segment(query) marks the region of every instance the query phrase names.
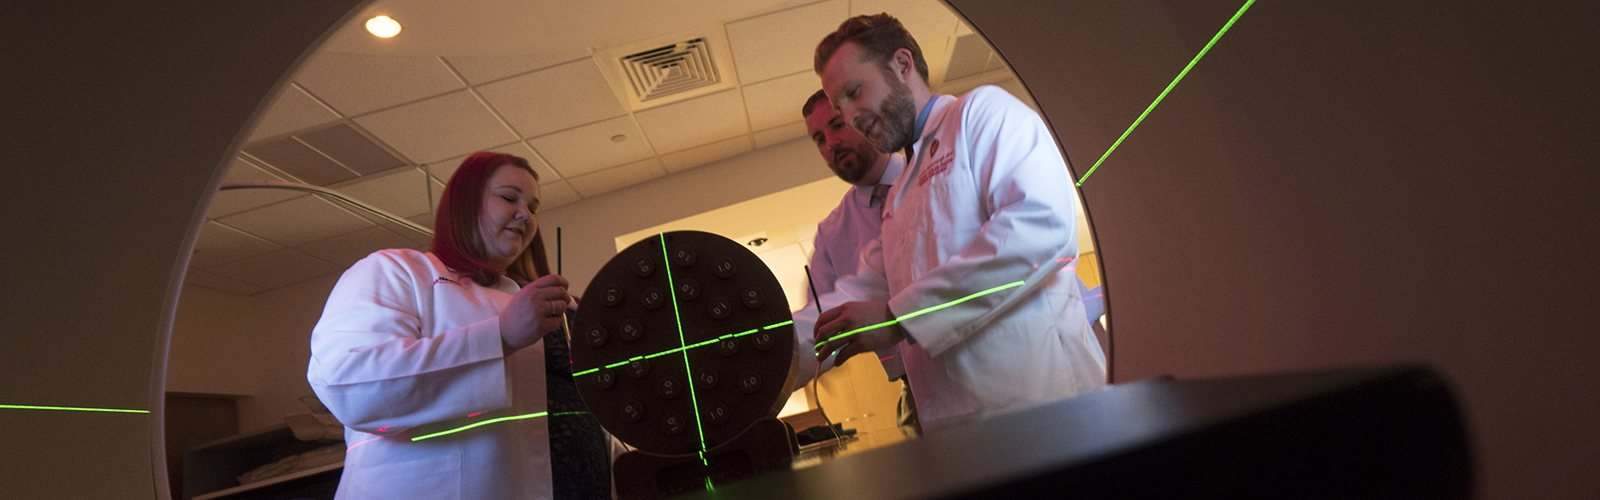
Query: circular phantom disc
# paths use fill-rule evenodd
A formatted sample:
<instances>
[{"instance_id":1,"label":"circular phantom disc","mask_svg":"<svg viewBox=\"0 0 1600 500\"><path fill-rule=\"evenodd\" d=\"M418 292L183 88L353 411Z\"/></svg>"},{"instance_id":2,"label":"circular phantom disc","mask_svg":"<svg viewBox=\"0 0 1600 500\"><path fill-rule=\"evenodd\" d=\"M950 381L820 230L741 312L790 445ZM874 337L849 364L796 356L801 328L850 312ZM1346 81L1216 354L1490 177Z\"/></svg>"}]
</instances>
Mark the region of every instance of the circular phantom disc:
<instances>
[{"instance_id":1,"label":"circular phantom disc","mask_svg":"<svg viewBox=\"0 0 1600 500\"><path fill-rule=\"evenodd\" d=\"M692 454L728 441L759 418L775 416L785 403L796 374L793 321L780 283L762 261L741 244L715 234L695 231L677 231L654 236L636 243L613 257L591 281L583 296L602 299L579 309L570 326L576 332L606 332L587 336L589 342L572 342L573 373L580 394L588 409L608 431L627 444L650 453L673 455Z\"/></svg>"}]
</instances>

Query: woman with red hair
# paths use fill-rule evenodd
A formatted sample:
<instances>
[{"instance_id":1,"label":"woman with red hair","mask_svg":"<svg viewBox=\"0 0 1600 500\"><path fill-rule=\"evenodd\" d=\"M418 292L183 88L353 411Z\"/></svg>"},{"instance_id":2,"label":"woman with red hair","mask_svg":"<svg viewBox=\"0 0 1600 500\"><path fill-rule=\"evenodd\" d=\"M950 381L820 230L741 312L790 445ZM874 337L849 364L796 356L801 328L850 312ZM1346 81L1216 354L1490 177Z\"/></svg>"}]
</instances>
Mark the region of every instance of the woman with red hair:
<instances>
[{"instance_id":1,"label":"woman with red hair","mask_svg":"<svg viewBox=\"0 0 1600 500\"><path fill-rule=\"evenodd\" d=\"M524 158L480 151L467 157L448 183L441 198L430 253L404 249L379 250L354 265L339 279L313 332L308 379L320 399L346 427L347 456L336 499L448 498L452 499L610 498L609 475L604 437L597 422L582 409L572 382L565 334L560 330L565 312L575 302L563 277L549 273L537 217L540 199L537 176Z\"/></svg>"}]
</instances>

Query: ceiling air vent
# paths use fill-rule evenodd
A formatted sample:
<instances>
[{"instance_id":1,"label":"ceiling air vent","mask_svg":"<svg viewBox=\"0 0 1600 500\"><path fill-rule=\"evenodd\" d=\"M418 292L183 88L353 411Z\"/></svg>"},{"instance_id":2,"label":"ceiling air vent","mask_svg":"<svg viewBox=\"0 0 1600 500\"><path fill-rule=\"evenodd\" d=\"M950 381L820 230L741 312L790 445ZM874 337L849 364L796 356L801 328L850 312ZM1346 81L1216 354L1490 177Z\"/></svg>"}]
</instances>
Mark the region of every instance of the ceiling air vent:
<instances>
[{"instance_id":1,"label":"ceiling air vent","mask_svg":"<svg viewBox=\"0 0 1600 500\"><path fill-rule=\"evenodd\" d=\"M627 76L630 89L641 103L702 87L715 85L721 81L715 62L711 56L708 43L703 37L647 50L623 56L620 61Z\"/></svg>"},{"instance_id":2,"label":"ceiling air vent","mask_svg":"<svg viewBox=\"0 0 1600 500\"><path fill-rule=\"evenodd\" d=\"M619 100L627 104L632 111L640 111L735 88L738 82L723 28L719 25L642 40L594 51L594 56Z\"/></svg>"}]
</instances>

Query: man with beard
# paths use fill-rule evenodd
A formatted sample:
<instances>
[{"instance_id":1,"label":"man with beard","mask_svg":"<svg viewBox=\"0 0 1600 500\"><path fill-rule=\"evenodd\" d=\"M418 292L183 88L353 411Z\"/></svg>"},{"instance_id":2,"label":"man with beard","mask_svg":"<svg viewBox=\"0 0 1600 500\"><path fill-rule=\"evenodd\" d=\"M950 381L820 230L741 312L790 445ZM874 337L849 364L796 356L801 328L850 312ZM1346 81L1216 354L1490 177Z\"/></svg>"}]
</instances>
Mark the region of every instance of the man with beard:
<instances>
[{"instance_id":1,"label":"man with beard","mask_svg":"<svg viewBox=\"0 0 1600 500\"><path fill-rule=\"evenodd\" d=\"M1003 410L1093 391L1105 385L1105 357L1088 323L1076 274L1075 193L1063 158L1042 119L1022 102L995 86L978 87L960 98L932 93L927 83L927 67L916 41L895 18L882 14L850 18L818 45L814 64L828 96L845 120L878 145L881 152L906 150L906 167L885 196L880 237L865 246L859 273L841 280L837 287L852 300L821 314L813 331L822 358L836 352L838 363L856 354L898 345L924 429L930 432Z\"/></svg>"},{"instance_id":2,"label":"man with beard","mask_svg":"<svg viewBox=\"0 0 1600 500\"><path fill-rule=\"evenodd\" d=\"M830 214L818 224L810 265L810 277L823 305L828 308L842 303L840 295L834 292L839 277L856 274L862 247L879 236L881 200L904 166L903 154L880 152L875 144L844 122L828 101L823 91L819 90L803 104L802 111L809 135L828 166L838 178L854 185ZM794 315L795 329L801 352L812 352L812 327L818 314L816 305L810 301ZM898 357L898 347L890 346L876 352L890 381L904 380L904 367ZM795 388L802 387L833 365L832 359L823 359L814 364L809 360L801 360ZM916 433L916 418L909 393L903 386L899 424L910 433Z\"/></svg>"}]
</instances>

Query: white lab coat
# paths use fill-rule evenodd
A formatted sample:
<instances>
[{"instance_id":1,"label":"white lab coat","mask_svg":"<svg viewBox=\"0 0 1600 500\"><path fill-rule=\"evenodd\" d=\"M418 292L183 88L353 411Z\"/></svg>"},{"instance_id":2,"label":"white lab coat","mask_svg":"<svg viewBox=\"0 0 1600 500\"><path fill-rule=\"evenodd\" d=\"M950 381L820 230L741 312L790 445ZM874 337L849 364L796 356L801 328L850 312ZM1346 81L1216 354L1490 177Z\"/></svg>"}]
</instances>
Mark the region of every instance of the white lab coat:
<instances>
[{"instance_id":1,"label":"white lab coat","mask_svg":"<svg viewBox=\"0 0 1600 500\"><path fill-rule=\"evenodd\" d=\"M499 499L549 499L552 494L547 425L544 418L503 421L448 435L412 442L411 438L500 417L538 413L546 410L545 366L542 342L504 357L497 316L519 287L507 277L490 289L450 272L433 254L401 249L379 251L354 264L338 281L312 334L312 354L307 377L318 397L346 427L347 456L336 499L346 500Z\"/></svg>"},{"instance_id":2,"label":"white lab coat","mask_svg":"<svg viewBox=\"0 0 1600 500\"><path fill-rule=\"evenodd\" d=\"M834 292L835 284L841 277L858 273L861 249L868 243L879 236L880 208L872 206L871 199L874 186L853 186L847 190L840 202L818 225L809 266L810 285L822 296L815 298L809 297L804 306L792 313L797 344L798 371L794 386L797 391L822 373L833 368L835 357L831 356L819 362L815 358L813 328L819 313L817 299L821 299L821 309L832 308L842 303ZM890 347L876 352L890 382L904 376L904 366L898 358L898 347ZM897 153L889 156L880 184L893 183L905 166L904 156Z\"/></svg>"},{"instance_id":3,"label":"white lab coat","mask_svg":"<svg viewBox=\"0 0 1600 500\"><path fill-rule=\"evenodd\" d=\"M1075 194L1065 163L1045 124L1035 112L999 87L982 86L959 98L944 95L937 99L907 165L888 195L880 238L863 248L861 272L838 283L839 291L854 300L885 300L915 343L901 342L901 353L924 430L930 432L999 411L1076 395L1105 386L1105 357L1087 321L1075 268L1077 253ZM906 315L1019 280L1027 283L908 319Z\"/></svg>"}]
</instances>

